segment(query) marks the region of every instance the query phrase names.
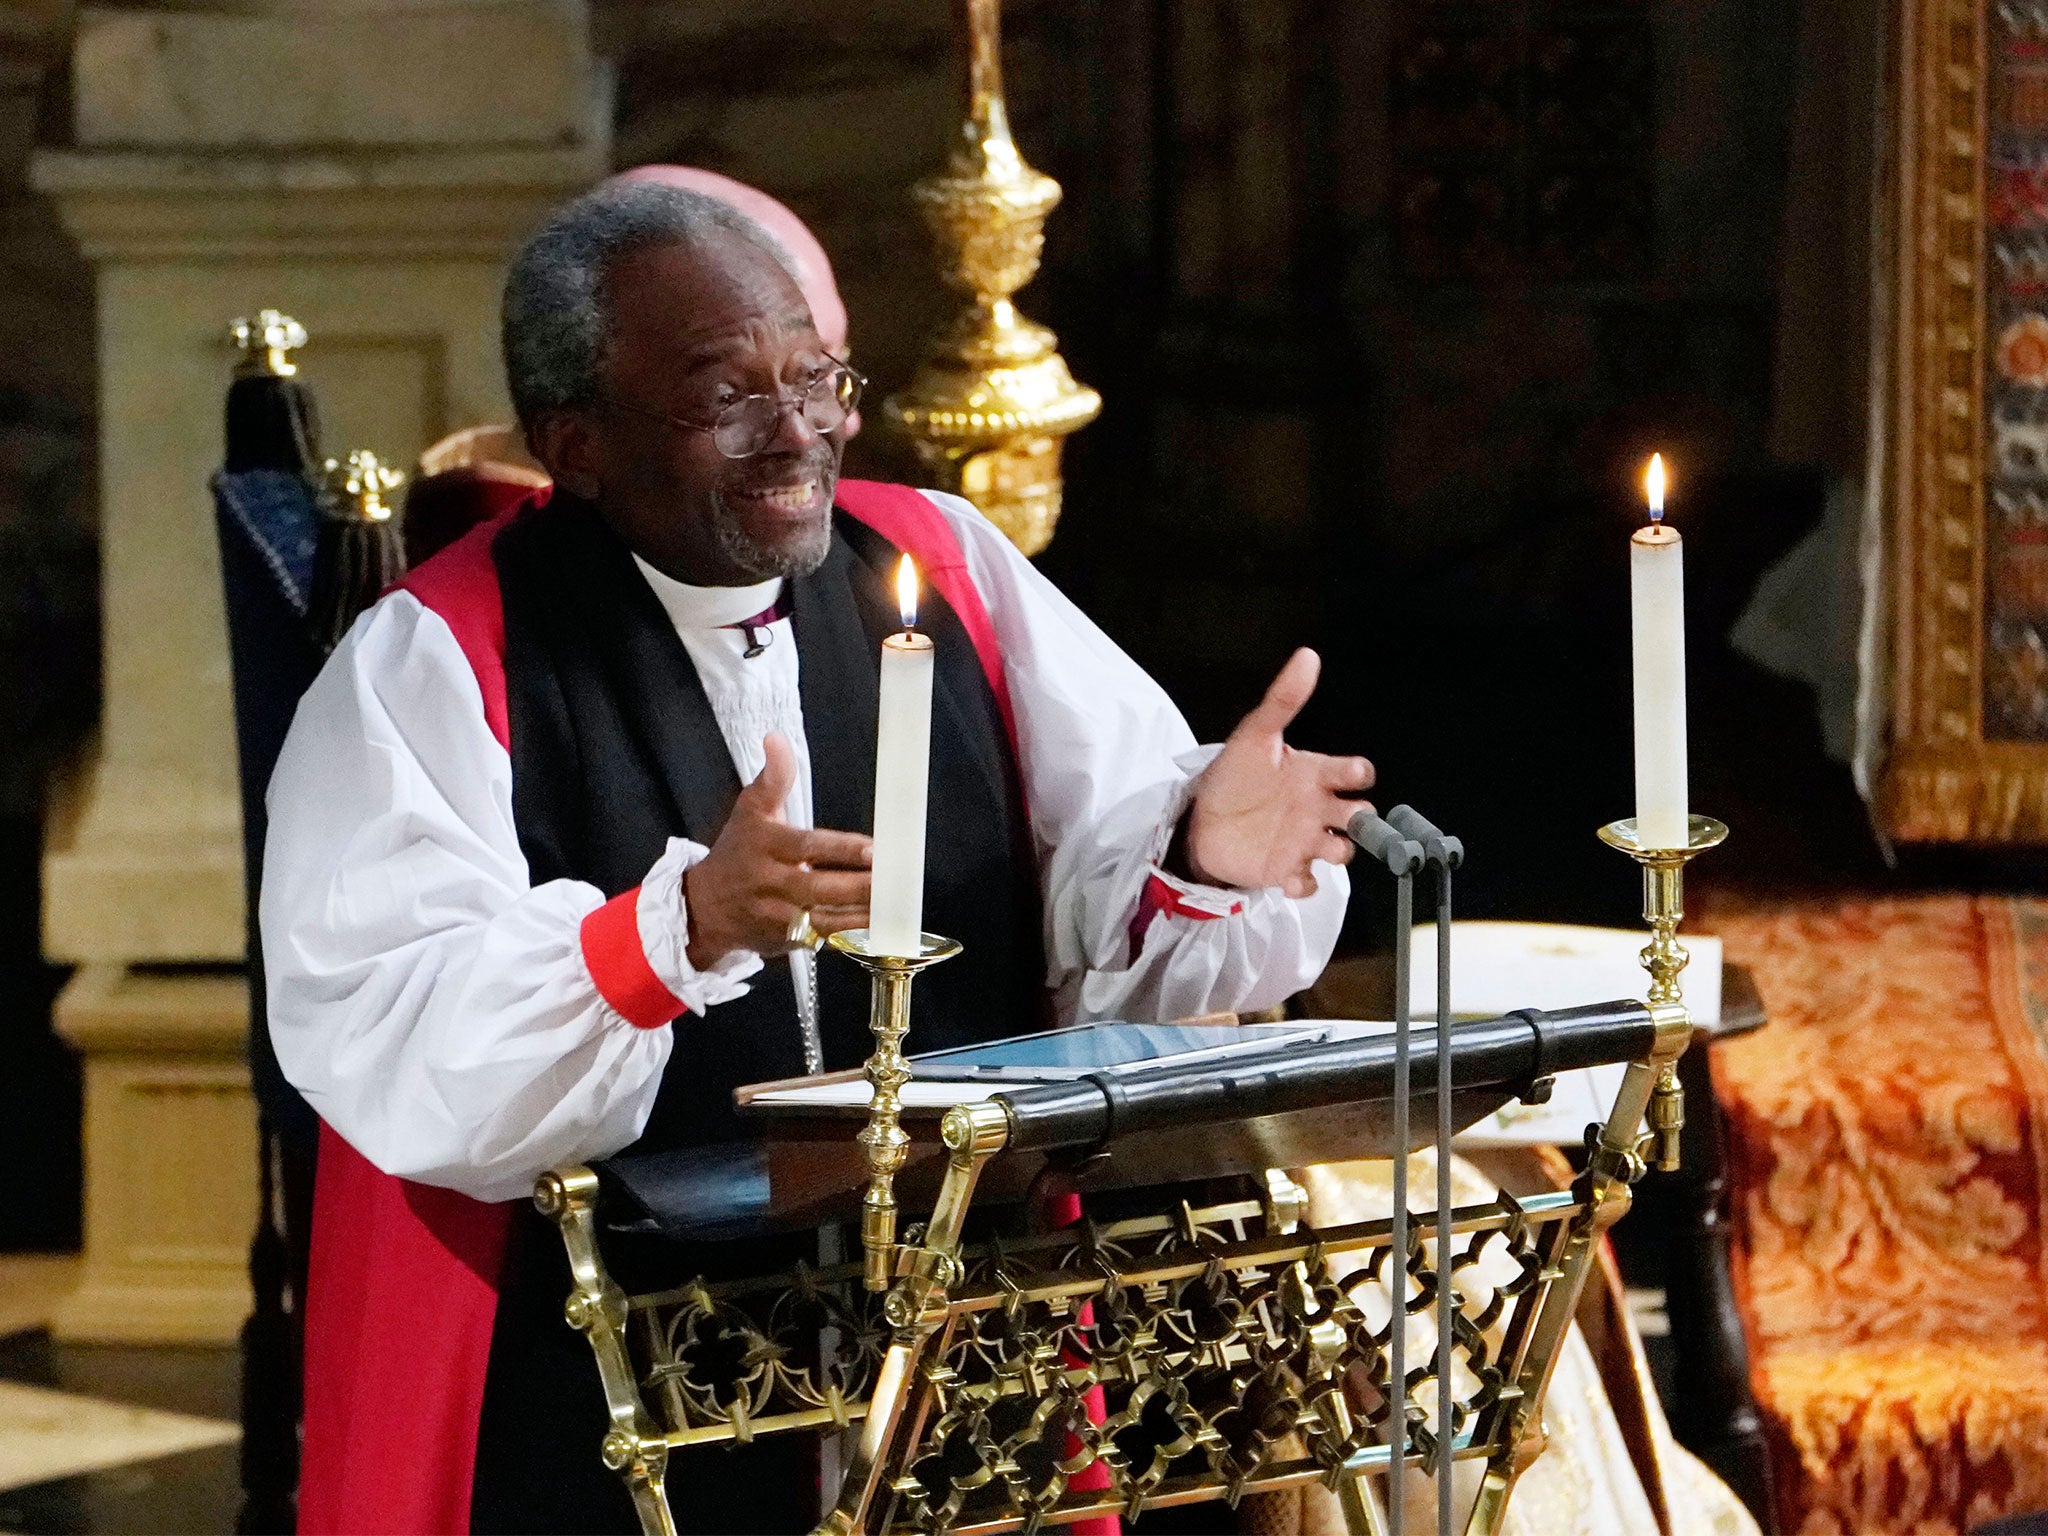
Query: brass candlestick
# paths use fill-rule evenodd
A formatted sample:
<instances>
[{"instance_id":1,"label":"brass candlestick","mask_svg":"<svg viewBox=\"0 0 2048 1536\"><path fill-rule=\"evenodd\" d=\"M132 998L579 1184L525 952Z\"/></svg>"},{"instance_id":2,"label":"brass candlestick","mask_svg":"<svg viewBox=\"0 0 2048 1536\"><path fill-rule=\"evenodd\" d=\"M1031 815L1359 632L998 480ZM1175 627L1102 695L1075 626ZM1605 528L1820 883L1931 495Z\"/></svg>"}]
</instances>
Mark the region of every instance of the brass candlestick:
<instances>
[{"instance_id":1,"label":"brass candlestick","mask_svg":"<svg viewBox=\"0 0 2048 1536\"><path fill-rule=\"evenodd\" d=\"M1651 978L1647 1001L1652 1005L1681 1002L1680 976L1690 957L1676 939L1676 930L1683 916L1683 870L1695 855L1719 845L1728 835L1726 824L1697 814L1688 818L1687 845L1681 848L1653 848L1642 846L1635 817L1602 826L1598 834L1604 842L1629 854L1642 866L1644 884L1643 915L1653 931L1650 944L1641 952L1641 962ZM1684 1096L1673 1059L1662 1065L1647 1114L1656 1167L1668 1173L1680 1167L1680 1136L1684 1123Z\"/></svg>"},{"instance_id":2,"label":"brass candlestick","mask_svg":"<svg viewBox=\"0 0 2048 1536\"><path fill-rule=\"evenodd\" d=\"M859 1134L870 1176L863 1202L862 1225L866 1288L877 1293L889 1289L895 1268L897 1207L892 1180L906 1159L909 1138L900 1125L901 1089L911 1075L900 1047L909 1027L911 986L918 972L961 953L958 941L927 933L920 935L918 954L908 956L884 953L875 948L868 928L831 934L828 944L869 971L871 982L870 1027L876 1046L863 1071L873 1090L868 1123Z\"/></svg>"}]
</instances>

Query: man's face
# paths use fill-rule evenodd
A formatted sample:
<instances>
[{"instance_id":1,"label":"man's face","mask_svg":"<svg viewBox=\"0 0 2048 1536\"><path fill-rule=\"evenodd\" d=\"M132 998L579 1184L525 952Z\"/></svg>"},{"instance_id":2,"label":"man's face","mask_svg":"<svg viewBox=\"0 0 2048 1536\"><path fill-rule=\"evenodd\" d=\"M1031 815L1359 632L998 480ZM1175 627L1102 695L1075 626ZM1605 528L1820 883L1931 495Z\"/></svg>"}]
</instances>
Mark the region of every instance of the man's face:
<instances>
[{"instance_id":1,"label":"man's face","mask_svg":"<svg viewBox=\"0 0 2048 1536\"><path fill-rule=\"evenodd\" d=\"M830 512L846 432L819 435L794 407L782 411L773 436L760 451L740 460L724 457L710 432L677 427L605 401L639 407L710 427L729 402L754 393L794 398L830 361L797 284L769 254L744 239L722 236L712 243L644 247L627 252L608 268L605 297L613 328L599 379L602 401L559 417L539 434L543 457L569 490L589 497L628 545L663 573L697 585L741 585L815 570L830 546Z\"/></svg>"}]
</instances>

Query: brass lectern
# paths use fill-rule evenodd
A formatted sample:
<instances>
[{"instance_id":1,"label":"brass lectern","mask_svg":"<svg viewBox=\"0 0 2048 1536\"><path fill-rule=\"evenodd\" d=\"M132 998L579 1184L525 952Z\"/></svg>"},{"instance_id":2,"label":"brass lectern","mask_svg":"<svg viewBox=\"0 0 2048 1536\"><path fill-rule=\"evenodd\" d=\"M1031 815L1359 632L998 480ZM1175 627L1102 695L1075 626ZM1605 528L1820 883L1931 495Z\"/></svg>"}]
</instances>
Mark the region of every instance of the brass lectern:
<instances>
[{"instance_id":1,"label":"brass lectern","mask_svg":"<svg viewBox=\"0 0 2048 1536\"><path fill-rule=\"evenodd\" d=\"M629 1482L646 1532L673 1531L662 1482L670 1448L804 1429L860 1427L824 1531L1000 1532L1322 1482L1337 1492L1354 1533L1386 1530L1384 1484L1393 1465L1431 1465L1446 1431L1456 1458L1485 1464L1466 1530L1497 1533L1517 1477L1541 1449L1541 1402L1601 1233L1623 1213L1655 1139L1642 1134L1654 1089L1693 1036L1683 1005L1627 1001L1557 1012L1528 1011L1452 1025L1453 1119L1463 1127L1563 1070L1624 1061L1630 1065L1606 1123L1588 1128L1588 1167L1569 1191L1457 1210L1448 1263L1418 1221L1397 1260L1385 1220L1311 1231L1282 1168L1391 1152L1394 1048L1381 1033L1198 1064L1022 1087L940 1111L885 1105L904 1133L888 1197L929 1218L882 1242L867 1226L877 1292L864 1262L629 1297L607 1276L599 1228L611 1219L686 1239L804 1229L874 1208L870 1109L778 1109L742 1090L763 1127L758 1141L546 1175L536 1198L563 1231L577 1284L566 1313L594 1348L612 1420L601 1454ZM1446 1276L1454 1280L1454 1424L1435 1423L1434 1349L1411 1350L1406 1382L1389 1381L1391 1309L1358 1298L1401 1295L1411 1329L1423 1327ZM966 1242L968 1217L1018 1202L1051 1179L1113 1209L1114 1218L1006 1241ZM1412 1061L1418 1108L1434 1102L1435 1063L1426 1051Z\"/></svg>"}]
</instances>

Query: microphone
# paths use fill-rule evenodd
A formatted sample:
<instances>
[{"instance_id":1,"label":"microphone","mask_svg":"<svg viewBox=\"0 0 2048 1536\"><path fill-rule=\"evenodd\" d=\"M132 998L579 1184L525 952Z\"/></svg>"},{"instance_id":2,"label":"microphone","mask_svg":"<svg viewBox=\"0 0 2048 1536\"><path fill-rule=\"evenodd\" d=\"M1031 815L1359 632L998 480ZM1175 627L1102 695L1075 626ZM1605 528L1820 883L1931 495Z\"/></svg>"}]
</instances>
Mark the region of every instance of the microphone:
<instances>
[{"instance_id":1,"label":"microphone","mask_svg":"<svg viewBox=\"0 0 2048 1536\"><path fill-rule=\"evenodd\" d=\"M1398 834L1421 846L1425 859L1453 871L1461 865L1464 851L1460 840L1447 835L1407 804L1402 804L1389 811L1384 819Z\"/></svg>"},{"instance_id":2,"label":"microphone","mask_svg":"<svg viewBox=\"0 0 2048 1536\"><path fill-rule=\"evenodd\" d=\"M1411 1084L1409 978L1414 874L1425 861L1421 846L1404 836L1368 806L1361 806L1346 823L1346 834L1355 845L1396 877L1394 924L1393 1154L1390 1252L1403 1258L1391 1264L1390 1290L1396 1315L1405 1317L1410 1307L1405 1257L1409 1253L1408 1178ZM1388 1343L1389 1380L1400 1400L1390 1407L1389 1437L1399 1466L1405 1466L1411 1443L1411 1408L1406 1365L1406 1326L1393 1326ZM1401 1536L1403 1501L1392 1498L1387 1528L1392 1536ZM1448 1159L1441 1160L1448 1175Z\"/></svg>"},{"instance_id":3,"label":"microphone","mask_svg":"<svg viewBox=\"0 0 2048 1536\"><path fill-rule=\"evenodd\" d=\"M1451 1039L1450 958L1452 872L1463 860L1462 842L1447 835L1407 804L1390 809L1384 821L1400 836L1408 839L1438 871L1436 942L1437 957L1436 1122L1434 1140L1437 1180L1435 1225L1439 1266L1447 1264L1453 1241L1451 1150L1454 1133ZM1440 1268L1436 1306L1438 1333L1435 1369L1438 1386L1438 1424L1442 1427L1435 1449L1439 1533L1453 1528L1452 1456L1457 1414L1452 1386L1455 1297L1447 1270Z\"/></svg>"},{"instance_id":4,"label":"microphone","mask_svg":"<svg viewBox=\"0 0 2048 1536\"><path fill-rule=\"evenodd\" d=\"M1390 872L1398 876L1411 875L1424 861L1423 849L1398 831L1369 807L1362 807L1350 819L1346 827L1347 836L1361 850L1387 867Z\"/></svg>"}]
</instances>

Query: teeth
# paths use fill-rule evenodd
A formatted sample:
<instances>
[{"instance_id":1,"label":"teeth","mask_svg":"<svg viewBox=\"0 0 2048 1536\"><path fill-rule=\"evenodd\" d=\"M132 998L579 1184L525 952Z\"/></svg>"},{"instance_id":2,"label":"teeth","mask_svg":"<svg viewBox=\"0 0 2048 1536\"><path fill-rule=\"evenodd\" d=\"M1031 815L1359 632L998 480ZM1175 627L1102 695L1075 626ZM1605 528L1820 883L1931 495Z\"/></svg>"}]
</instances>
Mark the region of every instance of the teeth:
<instances>
[{"instance_id":1,"label":"teeth","mask_svg":"<svg viewBox=\"0 0 2048 1536\"><path fill-rule=\"evenodd\" d=\"M767 503L781 510L792 511L800 510L808 505L814 497L817 486L815 479L796 486L746 493L750 498Z\"/></svg>"}]
</instances>

